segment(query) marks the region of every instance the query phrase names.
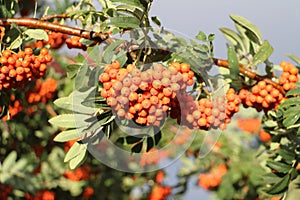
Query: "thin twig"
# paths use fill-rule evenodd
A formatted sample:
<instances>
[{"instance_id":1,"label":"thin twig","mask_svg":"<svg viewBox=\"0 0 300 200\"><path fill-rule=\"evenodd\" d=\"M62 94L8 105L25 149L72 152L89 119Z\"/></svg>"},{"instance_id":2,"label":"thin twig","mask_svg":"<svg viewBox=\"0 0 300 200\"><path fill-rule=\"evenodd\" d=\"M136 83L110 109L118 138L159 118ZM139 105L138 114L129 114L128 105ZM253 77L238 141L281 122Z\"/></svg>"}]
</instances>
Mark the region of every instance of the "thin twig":
<instances>
[{"instance_id":1,"label":"thin twig","mask_svg":"<svg viewBox=\"0 0 300 200\"><path fill-rule=\"evenodd\" d=\"M102 42L108 39L109 38L109 34L107 33L103 33L85 30L71 27L41 20L33 18L0 18L0 26L9 26L13 24L11 23L14 23L20 26L24 26L32 28L38 28L45 29L57 32L66 33L64 34L72 35L87 39L93 40L98 42Z\"/></svg>"},{"instance_id":2,"label":"thin twig","mask_svg":"<svg viewBox=\"0 0 300 200\"><path fill-rule=\"evenodd\" d=\"M67 14L57 14L55 15L51 15L42 17L41 20L46 21L48 21L52 19L64 19L69 18L71 17Z\"/></svg>"}]
</instances>

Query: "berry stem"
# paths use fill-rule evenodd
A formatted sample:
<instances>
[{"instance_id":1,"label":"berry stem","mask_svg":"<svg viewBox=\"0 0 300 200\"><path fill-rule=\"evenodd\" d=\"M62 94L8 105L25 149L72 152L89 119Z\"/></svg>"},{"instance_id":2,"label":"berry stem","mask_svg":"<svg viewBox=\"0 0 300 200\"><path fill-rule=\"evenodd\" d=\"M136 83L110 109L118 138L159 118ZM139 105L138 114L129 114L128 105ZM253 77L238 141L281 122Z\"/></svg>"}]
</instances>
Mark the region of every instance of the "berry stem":
<instances>
[{"instance_id":1,"label":"berry stem","mask_svg":"<svg viewBox=\"0 0 300 200\"><path fill-rule=\"evenodd\" d=\"M285 92L283 88L277 83L273 81L269 78L262 76L259 75L252 71L246 69L243 64L239 63L239 67L240 73L241 73L246 76L252 79L259 81L263 80L267 83L270 84L277 89L284 95L285 95ZM228 60L219 59L217 58L213 58L215 65L219 66L220 67L229 68Z\"/></svg>"},{"instance_id":2,"label":"berry stem","mask_svg":"<svg viewBox=\"0 0 300 200\"><path fill-rule=\"evenodd\" d=\"M38 28L50 30L52 31L64 33L70 35L78 36L83 38L92 40L100 42L102 42L108 39L109 38L109 34L105 33L96 32L80 29L54 23L45 21L39 19L31 18L0 18L0 26L9 26L13 23L14 23L20 26L24 26L34 28Z\"/></svg>"}]
</instances>

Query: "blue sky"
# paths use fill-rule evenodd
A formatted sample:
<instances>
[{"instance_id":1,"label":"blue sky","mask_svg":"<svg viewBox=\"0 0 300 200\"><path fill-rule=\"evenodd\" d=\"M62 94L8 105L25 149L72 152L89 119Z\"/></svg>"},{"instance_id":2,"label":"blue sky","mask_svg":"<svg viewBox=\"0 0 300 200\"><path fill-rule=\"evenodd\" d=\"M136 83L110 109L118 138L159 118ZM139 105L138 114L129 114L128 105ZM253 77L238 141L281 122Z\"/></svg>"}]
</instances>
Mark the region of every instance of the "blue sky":
<instances>
[{"instance_id":1,"label":"blue sky","mask_svg":"<svg viewBox=\"0 0 300 200\"><path fill-rule=\"evenodd\" d=\"M277 0L254 0L248 1L238 0L183 0L166 0L156 1L154 0L151 12L152 15L157 15L161 20L164 27L180 32L191 37L193 37L201 30L208 34L211 33L216 33L216 38L214 43L215 47L215 53L216 57L226 58L227 51L226 48L226 41L218 29L222 27L226 27L234 29L233 23L229 17L230 14L236 14L245 17L258 26L262 33L264 39L269 40L275 51L271 58L272 61L277 63L284 59L287 59L284 54L291 53L300 56L300 1L294 0L283 1Z\"/></svg>"}]
</instances>

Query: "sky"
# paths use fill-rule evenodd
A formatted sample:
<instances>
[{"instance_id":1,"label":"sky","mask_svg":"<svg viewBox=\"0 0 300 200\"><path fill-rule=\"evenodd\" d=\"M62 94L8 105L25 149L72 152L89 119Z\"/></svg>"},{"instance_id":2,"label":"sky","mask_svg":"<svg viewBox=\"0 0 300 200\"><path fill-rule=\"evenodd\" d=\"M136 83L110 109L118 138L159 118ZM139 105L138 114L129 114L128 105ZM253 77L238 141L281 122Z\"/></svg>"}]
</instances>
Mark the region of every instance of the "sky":
<instances>
[{"instance_id":1,"label":"sky","mask_svg":"<svg viewBox=\"0 0 300 200\"><path fill-rule=\"evenodd\" d=\"M279 0L252 0L250 1L236 0L161 0L160 1L154 0L150 13L151 16L158 16L165 28L181 33L193 39L200 30L208 34L213 33L217 36L214 41L215 57L227 59L226 41L218 28L225 27L234 29L234 25L228 15L233 14L242 16L246 18L256 25L260 30L264 39L268 40L275 50L270 59L273 63L278 64L283 60L292 61L285 56L287 53L296 55L300 57L300 0L289 0L285 1ZM197 180L193 179L190 183L190 189L184 197L184 199L198 199L205 200L209 199L209 195L195 184ZM166 169L171 177L169 179L170 182L174 181L175 173L179 166L178 161Z\"/></svg>"},{"instance_id":2,"label":"sky","mask_svg":"<svg viewBox=\"0 0 300 200\"><path fill-rule=\"evenodd\" d=\"M285 1L279 0L253 0L249 1L237 0L183 0L154 0L151 10L151 15L157 15L160 19L164 27L173 30L177 31L192 38L201 30L207 34L211 33L215 33L216 37L214 43L216 57L226 58L227 52L226 45L226 41L218 28L225 27L234 29L234 25L229 16L231 14L241 15L257 25L262 33L263 39L267 39L275 49L270 61L277 62L288 59L285 54L290 53L300 56L300 1L296 0L289 0Z\"/></svg>"}]
</instances>

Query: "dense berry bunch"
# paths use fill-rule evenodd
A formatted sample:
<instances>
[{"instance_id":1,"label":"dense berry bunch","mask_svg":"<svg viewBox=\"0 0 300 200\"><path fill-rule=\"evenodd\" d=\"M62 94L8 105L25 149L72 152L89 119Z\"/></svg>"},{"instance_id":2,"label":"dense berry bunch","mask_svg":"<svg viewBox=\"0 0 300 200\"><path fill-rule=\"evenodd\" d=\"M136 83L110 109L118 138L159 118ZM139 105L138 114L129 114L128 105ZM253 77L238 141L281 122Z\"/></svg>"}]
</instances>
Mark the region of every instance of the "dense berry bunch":
<instances>
[{"instance_id":1,"label":"dense berry bunch","mask_svg":"<svg viewBox=\"0 0 300 200\"><path fill-rule=\"evenodd\" d=\"M297 86L296 85L295 83L299 80L298 75L298 69L292 64L288 62L281 62L280 65L282 67L283 71L280 78L279 79L279 84L282 85L283 89L286 91L293 89Z\"/></svg>"},{"instance_id":2,"label":"dense berry bunch","mask_svg":"<svg viewBox=\"0 0 300 200\"><path fill-rule=\"evenodd\" d=\"M40 40L34 43L34 47L37 48L43 48L44 46L49 44L51 49L59 49L65 42L65 41L68 37L68 35L60 32L51 31L46 30L46 31L48 34L48 40Z\"/></svg>"},{"instance_id":3,"label":"dense berry bunch","mask_svg":"<svg viewBox=\"0 0 300 200\"><path fill-rule=\"evenodd\" d=\"M34 88L32 88L26 92L26 99L28 103L32 104L42 102L46 104L48 101L48 100L53 98L56 92L57 88L57 84L56 80L52 78L48 78L43 82L39 79L37 80Z\"/></svg>"},{"instance_id":4,"label":"dense berry bunch","mask_svg":"<svg viewBox=\"0 0 300 200\"><path fill-rule=\"evenodd\" d=\"M71 37L66 39L66 43L68 48L70 49L72 48L76 48L81 49L85 51L87 48L87 46L82 44L80 41L81 37L75 36L71 36Z\"/></svg>"},{"instance_id":5,"label":"dense berry bunch","mask_svg":"<svg viewBox=\"0 0 300 200\"><path fill-rule=\"evenodd\" d=\"M112 107L114 111L120 119L127 119L132 120L138 124L160 126L161 121L167 116L170 109L171 99L175 99L176 95L186 90L186 86L194 84L193 78L194 74L190 69L189 65L185 64L173 63L167 68L166 68L159 64L155 65L153 68L141 71L131 64L125 69L120 69L120 63L115 62L108 66L107 66L104 73L100 75L99 79L103 84L103 89L101 92L101 96L107 99L107 104Z\"/></svg>"},{"instance_id":6,"label":"dense berry bunch","mask_svg":"<svg viewBox=\"0 0 300 200\"><path fill-rule=\"evenodd\" d=\"M204 174L200 174L199 176L199 180L198 185L206 189L211 189L217 187L222 181L222 176L224 176L227 172L227 168L225 164L222 164L218 166L213 168L208 172L210 173Z\"/></svg>"},{"instance_id":7,"label":"dense berry bunch","mask_svg":"<svg viewBox=\"0 0 300 200\"><path fill-rule=\"evenodd\" d=\"M239 111L239 107L240 101L235 91L231 87L227 92L225 97L219 96L214 99L203 98L198 101L194 101L192 96L185 93L176 95L179 100L180 98L180 103L177 99L172 102L172 107L170 113L171 118L177 119L178 124L184 125L190 128L197 129L207 130L211 127L212 128L219 128L223 130L226 128L226 124L229 123L231 118L233 114Z\"/></svg>"},{"instance_id":8,"label":"dense berry bunch","mask_svg":"<svg viewBox=\"0 0 300 200\"><path fill-rule=\"evenodd\" d=\"M245 108L246 107L252 107L256 109L258 111L264 110L266 112L276 107L276 106L283 98L283 96L281 92L272 85L268 84L264 81L259 81L257 84L252 87L250 91L249 91L245 89L240 90L239 95L240 98Z\"/></svg>"},{"instance_id":9,"label":"dense berry bunch","mask_svg":"<svg viewBox=\"0 0 300 200\"><path fill-rule=\"evenodd\" d=\"M47 63L52 62L52 57L53 56L49 55L48 49L44 48L40 50L40 54L37 56L34 55L31 48L25 48L25 50L17 53L12 52L9 50L4 50L0 59L0 90L9 90L12 88L23 88L24 84L32 81L41 77L45 74L47 67Z\"/></svg>"},{"instance_id":10,"label":"dense berry bunch","mask_svg":"<svg viewBox=\"0 0 300 200\"><path fill-rule=\"evenodd\" d=\"M3 121L7 121L10 118L11 119L17 115L17 114L23 110L23 107L20 101L18 100L16 100L15 95L11 95L10 98L10 105L8 105L8 109L9 115L10 116L6 115L2 118ZM0 108L0 113L4 112L3 111L3 109L1 106Z\"/></svg>"}]
</instances>

